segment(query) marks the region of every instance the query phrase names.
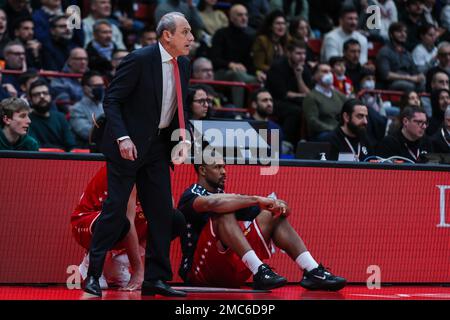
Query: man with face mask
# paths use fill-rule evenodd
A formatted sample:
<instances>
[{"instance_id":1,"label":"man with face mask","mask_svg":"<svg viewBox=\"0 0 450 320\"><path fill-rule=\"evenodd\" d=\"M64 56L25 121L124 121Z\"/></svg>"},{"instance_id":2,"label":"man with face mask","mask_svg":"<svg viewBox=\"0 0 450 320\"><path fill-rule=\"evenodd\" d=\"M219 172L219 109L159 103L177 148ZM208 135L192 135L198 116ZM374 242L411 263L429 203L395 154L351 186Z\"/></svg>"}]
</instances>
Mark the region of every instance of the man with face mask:
<instances>
[{"instance_id":1,"label":"man with face mask","mask_svg":"<svg viewBox=\"0 0 450 320\"><path fill-rule=\"evenodd\" d=\"M97 119L97 118L104 113L102 103L105 91L105 85L101 74L94 71L88 71L83 75L82 82L83 92L84 94L82 99L70 108L70 123L72 130L75 134L77 145L84 147L87 147L89 143L89 134L91 131L94 123L93 118Z\"/></svg>"},{"instance_id":2,"label":"man with face mask","mask_svg":"<svg viewBox=\"0 0 450 320\"><path fill-rule=\"evenodd\" d=\"M303 112L307 125L308 139L316 141L322 141L326 140L328 134L335 129L338 125L337 117L341 111L342 105L346 99L345 95L334 89L333 84L333 75L331 71L331 67L327 64L321 63L316 66L313 73L316 84L314 88L305 98L303 104Z\"/></svg>"},{"instance_id":3,"label":"man with face mask","mask_svg":"<svg viewBox=\"0 0 450 320\"><path fill-rule=\"evenodd\" d=\"M60 148L69 151L75 147L75 141L68 122L63 114L57 111L50 110L51 102L51 97L49 91L49 86L45 80L37 80L30 85L28 96L28 101L32 108L32 112L30 114L31 123L29 129L29 134L36 139L41 147L46 148Z\"/></svg>"},{"instance_id":4,"label":"man with face mask","mask_svg":"<svg viewBox=\"0 0 450 320\"><path fill-rule=\"evenodd\" d=\"M372 147L369 142L366 135L368 122L368 108L360 101L356 99L350 99L345 102L340 113L340 126L335 129L328 137L328 141L331 145L331 149L330 154L326 156L328 160L338 160L339 153L351 153L354 160L352 161L364 161L372 152Z\"/></svg>"},{"instance_id":5,"label":"man with face mask","mask_svg":"<svg viewBox=\"0 0 450 320\"><path fill-rule=\"evenodd\" d=\"M61 71L70 54L70 51L77 46L73 41L73 33L71 29L67 28L67 18L63 15L57 16L50 19L50 39L43 43L42 60L42 65L45 70Z\"/></svg>"}]
</instances>

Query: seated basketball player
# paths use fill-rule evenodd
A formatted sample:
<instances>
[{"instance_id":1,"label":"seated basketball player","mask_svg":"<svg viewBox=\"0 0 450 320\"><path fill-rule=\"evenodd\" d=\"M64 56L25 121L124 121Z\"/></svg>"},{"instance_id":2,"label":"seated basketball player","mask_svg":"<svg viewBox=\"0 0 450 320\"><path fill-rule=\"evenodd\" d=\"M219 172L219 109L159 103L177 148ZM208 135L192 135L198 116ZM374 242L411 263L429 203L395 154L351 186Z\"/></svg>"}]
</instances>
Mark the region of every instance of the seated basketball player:
<instances>
[{"instance_id":1,"label":"seated basketball player","mask_svg":"<svg viewBox=\"0 0 450 320\"><path fill-rule=\"evenodd\" d=\"M134 188L130 196L127 208L127 212L128 226L122 232L121 238L109 253L105 261L104 273L99 280L102 289L108 288L108 283L116 285L123 289L132 291L139 289L142 283L144 271L141 256L147 235L147 225L146 220L139 202L136 196L136 189ZM107 195L107 183L106 166L103 166L91 180L87 186L77 206L71 216L71 220L72 234L79 245L88 251L92 238L93 230L95 226L95 222L101 213L103 203ZM173 238L177 237L182 232L185 227L184 217L178 210L174 210L174 215ZM89 261L87 253L79 267L80 274L84 280L86 278Z\"/></svg>"},{"instance_id":2,"label":"seated basketball player","mask_svg":"<svg viewBox=\"0 0 450 320\"><path fill-rule=\"evenodd\" d=\"M276 273L261 260L271 258L273 244L286 252L304 273L299 285L310 290L341 290L346 284L346 280L332 274L315 260L305 246L301 238L288 221L290 209L286 202L277 199L273 194L267 197L227 194L223 192L226 176L225 165L221 157L217 157L211 164L194 165L199 180L184 191L177 208L184 214L187 224L186 233L181 236L183 255L179 272L184 281L191 285L203 286L240 287L253 275L253 288L266 290L281 287L286 283L286 279Z\"/></svg>"}]
</instances>

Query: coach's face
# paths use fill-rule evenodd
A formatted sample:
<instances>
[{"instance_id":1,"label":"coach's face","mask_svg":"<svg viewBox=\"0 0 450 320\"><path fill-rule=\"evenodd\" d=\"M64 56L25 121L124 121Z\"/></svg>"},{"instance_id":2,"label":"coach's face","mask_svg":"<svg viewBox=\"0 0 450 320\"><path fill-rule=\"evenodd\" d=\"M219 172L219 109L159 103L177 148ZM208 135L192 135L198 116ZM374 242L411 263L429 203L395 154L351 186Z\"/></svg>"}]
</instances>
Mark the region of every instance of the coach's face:
<instances>
[{"instance_id":1,"label":"coach's face","mask_svg":"<svg viewBox=\"0 0 450 320\"><path fill-rule=\"evenodd\" d=\"M180 16L175 17L176 24L176 28L174 34L168 31L164 31L164 35L163 35L166 39L168 46L168 51L173 57L177 57L183 55L189 55L191 45L194 40L194 37L191 31L191 27L186 19Z\"/></svg>"}]
</instances>

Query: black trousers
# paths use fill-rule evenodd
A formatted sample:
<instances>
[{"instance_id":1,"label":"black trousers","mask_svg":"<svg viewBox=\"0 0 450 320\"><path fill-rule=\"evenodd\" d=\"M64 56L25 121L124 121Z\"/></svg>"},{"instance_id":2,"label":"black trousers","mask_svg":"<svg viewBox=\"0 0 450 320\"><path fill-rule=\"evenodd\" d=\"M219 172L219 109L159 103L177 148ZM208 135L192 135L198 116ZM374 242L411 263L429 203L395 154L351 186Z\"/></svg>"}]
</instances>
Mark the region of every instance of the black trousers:
<instances>
[{"instance_id":1,"label":"black trousers","mask_svg":"<svg viewBox=\"0 0 450 320\"><path fill-rule=\"evenodd\" d=\"M129 228L126 212L129 197L134 184L136 183L137 193L145 216L148 223L146 251L145 256L145 265L144 280L149 281L159 280L168 281L172 279L172 273L169 254L172 233L173 209L171 189L169 161L167 157L167 146L162 135L154 137L148 152L144 155L138 155L138 159L130 166L125 166L111 161L107 162L108 195L103 205L102 212L94 227L94 231L89 253L90 260L88 274L97 278L101 276L106 255L120 239Z\"/></svg>"}]
</instances>

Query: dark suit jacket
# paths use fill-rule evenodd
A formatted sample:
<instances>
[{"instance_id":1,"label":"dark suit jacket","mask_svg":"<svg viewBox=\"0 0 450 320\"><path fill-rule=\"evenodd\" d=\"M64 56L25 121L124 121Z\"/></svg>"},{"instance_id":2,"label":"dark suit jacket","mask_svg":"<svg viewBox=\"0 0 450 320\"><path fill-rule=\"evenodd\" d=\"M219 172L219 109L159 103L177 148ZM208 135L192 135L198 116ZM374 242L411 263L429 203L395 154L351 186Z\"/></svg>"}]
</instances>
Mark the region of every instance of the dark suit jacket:
<instances>
[{"instance_id":1,"label":"dark suit jacket","mask_svg":"<svg viewBox=\"0 0 450 320\"><path fill-rule=\"evenodd\" d=\"M106 125L102 143L101 150L108 159L125 165L134 163L121 157L116 139L125 136L129 136L137 148L138 158L143 156L148 150L154 137L158 134L158 126L160 121L162 102L162 61L158 43L135 51L126 56L121 63L107 91L103 104L106 117ZM187 121L187 107L185 103L188 91L188 84L190 72L189 67L189 60L185 57L178 57L178 63L183 96L185 121ZM179 128L178 117L178 112L175 112L170 128L170 132ZM170 159L170 149L171 143L169 134L166 138L168 148L168 159Z\"/></svg>"}]
</instances>

